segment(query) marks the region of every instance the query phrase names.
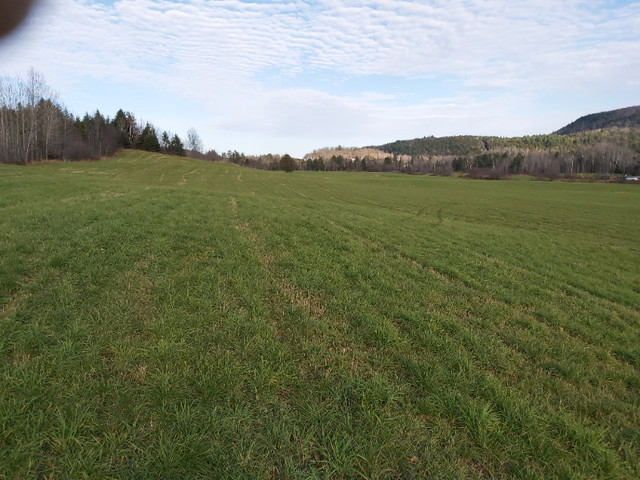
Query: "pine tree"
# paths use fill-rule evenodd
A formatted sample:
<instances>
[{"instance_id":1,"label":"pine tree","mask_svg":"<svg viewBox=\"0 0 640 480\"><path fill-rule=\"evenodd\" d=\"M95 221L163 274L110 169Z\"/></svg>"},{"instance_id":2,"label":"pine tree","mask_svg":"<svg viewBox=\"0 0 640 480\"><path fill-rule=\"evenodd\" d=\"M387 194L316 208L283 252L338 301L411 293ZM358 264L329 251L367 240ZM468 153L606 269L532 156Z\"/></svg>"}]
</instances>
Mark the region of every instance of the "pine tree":
<instances>
[{"instance_id":1,"label":"pine tree","mask_svg":"<svg viewBox=\"0 0 640 480\"><path fill-rule=\"evenodd\" d=\"M181 140L177 134L175 134L171 140L169 145L168 152L171 154L179 156L184 156L186 155L183 144Z\"/></svg>"},{"instance_id":2,"label":"pine tree","mask_svg":"<svg viewBox=\"0 0 640 480\"><path fill-rule=\"evenodd\" d=\"M171 142L167 131L163 131L161 138L161 150L165 153L169 153L170 143Z\"/></svg>"},{"instance_id":3,"label":"pine tree","mask_svg":"<svg viewBox=\"0 0 640 480\"><path fill-rule=\"evenodd\" d=\"M160 146L155 129L154 129L148 122L139 137L136 146L143 150L156 152L160 152Z\"/></svg>"},{"instance_id":4,"label":"pine tree","mask_svg":"<svg viewBox=\"0 0 640 480\"><path fill-rule=\"evenodd\" d=\"M297 163L290 155L286 154L280 159L279 163L280 169L290 173L297 169Z\"/></svg>"}]
</instances>

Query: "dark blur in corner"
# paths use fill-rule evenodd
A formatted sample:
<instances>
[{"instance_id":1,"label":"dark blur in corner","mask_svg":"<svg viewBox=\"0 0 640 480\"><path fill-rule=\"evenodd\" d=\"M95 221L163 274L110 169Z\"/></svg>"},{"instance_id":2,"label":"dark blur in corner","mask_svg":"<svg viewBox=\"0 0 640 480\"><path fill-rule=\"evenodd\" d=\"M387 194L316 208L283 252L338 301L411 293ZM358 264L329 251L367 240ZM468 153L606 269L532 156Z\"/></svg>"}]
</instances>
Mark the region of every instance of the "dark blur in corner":
<instances>
[{"instance_id":1,"label":"dark blur in corner","mask_svg":"<svg viewBox=\"0 0 640 480\"><path fill-rule=\"evenodd\" d=\"M35 1L33 0L0 0L0 38L5 37L13 31L25 20Z\"/></svg>"}]
</instances>

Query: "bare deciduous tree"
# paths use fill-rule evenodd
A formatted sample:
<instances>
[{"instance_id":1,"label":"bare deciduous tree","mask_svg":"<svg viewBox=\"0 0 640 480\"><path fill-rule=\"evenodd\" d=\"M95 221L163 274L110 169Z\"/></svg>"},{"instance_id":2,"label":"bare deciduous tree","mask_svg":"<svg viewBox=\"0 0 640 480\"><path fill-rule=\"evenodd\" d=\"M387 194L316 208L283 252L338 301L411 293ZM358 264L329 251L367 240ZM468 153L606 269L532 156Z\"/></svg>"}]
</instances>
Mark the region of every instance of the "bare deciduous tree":
<instances>
[{"instance_id":1,"label":"bare deciduous tree","mask_svg":"<svg viewBox=\"0 0 640 480\"><path fill-rule=\"evenodd\" d=\"M52 118L44 114L45 110L40 107L43 100L51 102L55 95L46 84L42 75L32 69L28 73L26 80L19 78L11 79L7 78L0 80L0 160L18 163L25 163L40 158L43 154L38 150L41 146L40 133L45 134L49 127L43 124Z\"/></svg>"},{"instance_id":2,"label":"bare deciduous tree","mask_svg":"<svg viewBox=\"0 0 640 480\"><path fill-rule=\"evenodd\" d=\"M195 152L202 153L203 149L203 144L198 133L193 127L188 130L187 135L187 149Z\"/></svg>"}]
</instances>

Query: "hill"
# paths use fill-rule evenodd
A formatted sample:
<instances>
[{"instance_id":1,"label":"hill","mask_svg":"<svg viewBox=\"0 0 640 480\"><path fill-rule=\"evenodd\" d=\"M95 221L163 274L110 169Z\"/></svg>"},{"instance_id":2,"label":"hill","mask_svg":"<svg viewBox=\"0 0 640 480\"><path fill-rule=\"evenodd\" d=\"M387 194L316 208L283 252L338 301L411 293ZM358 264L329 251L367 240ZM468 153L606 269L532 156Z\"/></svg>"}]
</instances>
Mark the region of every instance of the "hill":
<instances>
[{"instance_id":1,"label":"hill","mask_svg":"<svg viewBox=\"0 0 640 480\"><path fill-rule=\"evenodd\" d=\"M487 137L469 136L426 137L409 140L398 140L394 142L375 147L383 151L394 154L403 154L412 156L423 155L475 155L487 150Z\"/></svg>"},{"instance_id":2,"label":"hill","mask_svg":"<svg viewBox=\"0 0 640 480\"><path fill-rule=\"evenodd\" d=\"M520 137L472 136L425 137L408 140L400 140L382 145L369 147L393 156L392 161L384 164L370 162L369 169L396 170L417 173L446 174L457 171L497 178L515 173L523 173L548 177L593 174L609 175L614 174L640 174L640 107L629 108L585 116L555 133Z\"/></svg>"},{"instance_id":3,"label":"hill","mask_svg":"<svg viewBox=\"0 0 640 480\"><path fill-rule=\"evenodd\" d=\"M608 128L612 127L625 128L640 128L640 106L634 106L621 109L587 115L580 118L555 132L556 134L564 135L581 132Z\"/></svg>"},{"instance_id":4,"label":"hill","mask_svg":"<svg viewBox=\"0 0 640 480\"><path fill-rule=\"evenodd\" d=\"M638 414L640 319L640 222L640 189L630 185L553 182L475 182L432 176L263 171L148 152L127 151L101 162L57 162L34 166L0 165L0 478L562 478L619 479L640 478L640 421Z\"/></svg>"},{"instance_id":5,"label":"hill","mask_svg":"<svg viewBox=\"0 0 640 480\"><path fill-rule=\"evenodd\" d=\"M629 148L635 152L640 154L640 128L623 128L610 126L596 131L581 131L565 134L556 133L517 137L475 136L426 137L407 140L399 140L383 145L368 148L380 150L387 153L414 156L443 156L448 155L461 156L476 155L507 148L515 149L538 150L571 151L583 147L593 147L599 144L606 143Z\"/></svg>"}]
</instances>

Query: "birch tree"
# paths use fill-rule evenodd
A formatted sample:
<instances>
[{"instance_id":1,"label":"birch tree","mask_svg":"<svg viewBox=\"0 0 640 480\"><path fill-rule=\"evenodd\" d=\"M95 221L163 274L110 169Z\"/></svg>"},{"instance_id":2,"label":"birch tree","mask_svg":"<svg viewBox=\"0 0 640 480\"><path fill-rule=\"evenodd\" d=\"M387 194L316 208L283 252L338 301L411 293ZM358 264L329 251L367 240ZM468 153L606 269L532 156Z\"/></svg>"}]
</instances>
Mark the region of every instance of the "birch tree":
<instances>
[{"instance_id":1,"label":"birch tree","mask_svg":"<svg viewBox=\"0 0 640 480\"><path fill-rule=\"evenodd\" d=\"M199 135L195 128L192 127L188 130L187 135L187 149L191 150L195 152L202 153L203 149L203 145Z\"/></svg>"}]
</instances>

